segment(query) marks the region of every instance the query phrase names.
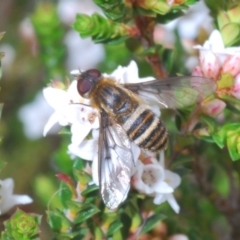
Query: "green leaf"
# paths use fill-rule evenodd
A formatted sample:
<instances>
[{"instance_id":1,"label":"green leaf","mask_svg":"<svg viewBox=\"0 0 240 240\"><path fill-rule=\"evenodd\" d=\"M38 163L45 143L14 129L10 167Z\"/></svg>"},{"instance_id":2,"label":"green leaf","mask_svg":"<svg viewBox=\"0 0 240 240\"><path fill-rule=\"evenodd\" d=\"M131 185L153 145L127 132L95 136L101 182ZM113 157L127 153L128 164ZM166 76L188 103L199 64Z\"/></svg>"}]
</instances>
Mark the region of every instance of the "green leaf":
<instances>
[{"instance_id":1,"label":"green leaf","mask_svg":"<svg viewBox=\"0 0 240 240\"><path fill-rule=\"evenodd\" d=\"M81 195L84 196L88 195L88 194L93 192L97 190L98 192L99 188L97 185L94 184L89 186L88 185L87 189L81 192Z\"/></svg>"},{"instance_id":2,"label":"green leaf","mask_svg":"<svg viewBox=\"0 0 240 240\"><path fill-rule=\"evenodd\" d=\"M165 24L171 21L184 15L184 12L180 10L178 11L172 11L168 13L165 15L159 15L158 13L156 20L159 23Z\"/></svg>"},{"instance_id":3,"label":"green leaf","mask_svg":"<svg viewBox=\"0 0 240 240\"><path fill-rule=\"evenodd\" d=\"M147 219L147 220L142 229L140 233L142 234L146 233L152 229L157 223L158 222L166 218L167 217L163 214L156 214L154 215Z\"/></svg>"},{"instance_id":4,"label":"green leaf","mask_svg":"<svg viewBox=\"0 0 240 240\"><path fill-rule=\"evenodd\" d=\"M209 132L215 132L216 129L218 125L217 124L216 120L213 118L205 115L201 115L200 117L201 121L203 121L209 128Z\"/></svg>"},{"instance_id":5,"label":"green leaf","mask_svg":"<svg viewBox=\"0 0 240 240\"><path fill-rule=\"evenodd\" d=\"M240 152L238 148L237 147L237 143L239 139L239 134L232 133L234 134L234 135L230 137L230 135L227 139L227 145L230 156L233 161L239 160L240 158Z\"/></svg>"},{"instance_id":6,"label":"green leaf","mask_svg":"<svg viewBox=\"0 0 240 240\"><path fill-rule=\"evenodd\" d=\"M94 235L95 239L94 237L95 240L100 240L105 239L104 236L104 234L101 228L102 227L96 226L95 225L94 231Z\"/></svg>"},{"instance_id":7,"label":"green leaf","mask_svg":"<svg viewBox=\"0 0 240 240\"><path fill-rule=\"evenodd\" d=\"M104 13L107 17L108 18L114 21L118 21L125 22L131 19L133 10L130 3L129 5L127 1L115 1L103 0L94 0L95 3L102 9Z\"/></svg>"},{"instance_id":8,"label":"green leaf","mask_svg":"<svg viewBox=\"0 0 240 240\"><path fill-rule=\"evenodd\" d=\"M84 187L84 190L87 186L87 185L92 179L91 175L90 175L84 171L75 169L73 169L73 173L76 180L80 185Z\"/></svg>"},{"instance_id":9,"label":"green leaf","mask_svg":"<svg viewBox=\"0 0 240 240\"><path fill-rule=\"evenodd\" d=\"M225 46L228 47L233 45L239 41L240 37L240 25L237 23L228 23L221 29L221 33L224 43Z\"/></svg>"},{"instance_id":10,"label":"green leaf","mask_svg":"<svg viewBox=\"0 0 240 240\"><path fill-rule=\"evenodd\" d=\"M234 98L230 96L224 95L225 96L221 96L221 100L222 99L227 102L233 104L238 105L239 107L240 103L239 99Z\"/></svg>"},{"instance_id":11,"label":"green leaf","mask_svg":"<svg viewBox=\"0 0 240 240\"><path fill-rule=\"evenodd\" d=\"M111 236L112 235L121 228L122 228L123 224L118 220L117 220L113 222L112 222L109 227L107 232L107 236Z\"/></svg>"},{"instance_id":12,"label":"green leaf","mask_svg":"<svg viewBox=\"0 0 240 240\"><path fill-rule=\"evenodd\" d=\"M74 221L75 225L77 223L81 223L85 221L97 213L101 211L94 205L92 204L85 204L84 203L83 208L77 215L76 219Z\"/></svg>"},{"instance_id":13,"label":"green leaf","mask_svg":"<svg viewBox=\"0 0 240 240\"><path fill-rule=\"evenodd\" d=\"M66 207L67 209L67 202L71 199L72 199L73 194L71 190L69 188L65 183L61 182L60 188L59 191L59 196L61 201L65 208Z\"/></svg>"},{"instance_id":14,"label":"green leaf","mask_svg":"<svg viewBox=\"0 0 240 240\"><path fill-rule=\"evenodd\" d=\"M227 133L230 131L235 131L235 132L240 128L240 124L238 123L229 123L231 124L227 124L221 127L217 132L212 134L213 139L217 145L221 148L222 148L226 145L227 137Z\"/></svg>"},{"instance_id":15,"label":"green leaf","mask_svg":"<svg viewBox=\"0 0 240 240\"><path fill-rule=\"evenodd\" d=\"M128 38L132 36L134 36L139 33L138 32L134 26L130 26L122 23L117 23L107 19L100 15L96 13L91 16L89 16L85 14L78 14L77 13L76 20L73 25L73 28L79 33L82 38L92 37L93 41L97 43L101 43L99 42L106 43L111 42L111 43L122 40L125 38Z\"/></svg>"},{"instance_id":16,"label":"green leaf","mask_svg":"<svg viewBox=\"0 0 240 240\"><path fill-rule=\"evenodd\" d=\"M235 106L231 104L227 104L226 108L232 112L236 114L240 114L240 108Z\"/></svg>"},{"instance_id":17,"label":"green leaf","mask_svg":"<svg viewBox=\"0 0 240 240\"><path fill-rule=\"evenodd\" d=\"M49 224L52 230L56 232L62 232L60 233L68 232L72 225L72 224L67 218L60 210L57 209L53 211L47 211L48 221Z\"/></svg>"},{"instance_id":18,"label":"green leaf","mask_svg":"<svg viewBox=\"0 0 240 240\"><path fill-rule=\"evenodd\" d=\"M73 169L82 170L83 170L84 166L85 168L86 162L86 161L80 158L79 158L75 160L74 159Z\"/></svg>"}]
</instances>

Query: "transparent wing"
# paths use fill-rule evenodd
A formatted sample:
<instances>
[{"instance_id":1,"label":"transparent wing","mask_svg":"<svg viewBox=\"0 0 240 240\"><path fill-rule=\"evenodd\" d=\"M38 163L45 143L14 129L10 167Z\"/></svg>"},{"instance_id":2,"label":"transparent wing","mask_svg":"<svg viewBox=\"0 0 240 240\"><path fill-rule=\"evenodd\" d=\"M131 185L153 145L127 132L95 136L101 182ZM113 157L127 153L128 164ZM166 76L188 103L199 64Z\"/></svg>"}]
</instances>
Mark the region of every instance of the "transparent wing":
<instances>
[{"instance_id":1,"label":"transparent wing","mask_svg":"<svg viewBox=\"0 0 240 240\"><path fill-rule=\"evenodd\" d=\"M99 144L99 151L98 155L99 161L99 180L101 195L104 202L107 207L111 209L114 209L118 207L120 203L124 201L128 193L130 186L130 179L132 175L134 166L134 162L132 150L132 146L131 142L123 128L109 117L107 115L103 110L101 113L100 129Z\"/></svg>"},{"instance_id":2,"label":"transparent wing","mask_svg":"<svg viewBox=\"0 0 240 240\"><path fill-rule=\"evenodd\" d=\"M126 84L123 86L134 92L144 99L152 101L155 101L159 103L163 106L169 108L182 108L200 102L210 95L215 91L217 87L216 83L212 80L208 78L192 76L190 77L179 77L169 78L161 80L156 80L138 83L130 84Z\"/></svg>"}]
</instances>

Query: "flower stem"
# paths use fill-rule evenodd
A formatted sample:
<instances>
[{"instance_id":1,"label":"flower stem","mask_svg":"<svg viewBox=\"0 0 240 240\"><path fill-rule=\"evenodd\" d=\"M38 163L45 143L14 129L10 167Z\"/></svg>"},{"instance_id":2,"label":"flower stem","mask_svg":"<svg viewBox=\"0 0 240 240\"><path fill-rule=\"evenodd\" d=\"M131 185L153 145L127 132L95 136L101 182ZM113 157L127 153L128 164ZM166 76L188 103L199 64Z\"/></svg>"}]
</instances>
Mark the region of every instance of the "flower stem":
<instances>
[{"instance_id":1,"label":"flower stem","mask_svg":"<svg viewBox=\"0 0 240 240\"><path fill-rule=\"evenodd\" d=\"M140 34L140 40L142 45L144 49L148 49L153 46L154 46L153 34L155 23L154 19L149 17L141 16L139 16L135 18L135 23L139 30ZM152 69L155 74L157 78L161 79L162 78L166 78L167 75L164 69L162 62L157 53L153 53L146 56L146 58L147 62L151 65Z\"/></svg>"}]
</instances>

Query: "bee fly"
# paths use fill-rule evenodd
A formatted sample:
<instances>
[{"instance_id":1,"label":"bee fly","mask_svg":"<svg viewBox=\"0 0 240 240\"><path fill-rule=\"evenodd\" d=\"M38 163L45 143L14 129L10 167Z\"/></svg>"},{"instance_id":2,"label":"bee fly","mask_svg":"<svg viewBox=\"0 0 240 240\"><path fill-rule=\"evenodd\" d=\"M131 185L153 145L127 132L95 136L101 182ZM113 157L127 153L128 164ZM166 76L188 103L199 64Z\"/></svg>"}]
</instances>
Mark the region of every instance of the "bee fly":
<instances>
[{"instance_id":1,"label":"bee fly","mask_svg":"<svg viewBox=\"0 0 240 240\"><path fill-rule=\"evenodd\" d=\"M147 103L150 101L155 101L161 106L172 108L181 108L201 101L212 93L213 93L216 87L215 82L208 78L196 77L178 77L161 80L155 80L138 83L120 84L111 78L105 77L97 69L90 69L77 76L77 90L81 96L90 99L92 107L98 109L100 122L99 148L98 152L99 170L99 181L101 196L106 206L111 209L116 209L125 198L130 186L130 181L134 168L134 163L132 147L132 141L142 148L153 152L167 149L168 135L167 131L159 117L155 115Z\"/></svg>"}]
</instances>

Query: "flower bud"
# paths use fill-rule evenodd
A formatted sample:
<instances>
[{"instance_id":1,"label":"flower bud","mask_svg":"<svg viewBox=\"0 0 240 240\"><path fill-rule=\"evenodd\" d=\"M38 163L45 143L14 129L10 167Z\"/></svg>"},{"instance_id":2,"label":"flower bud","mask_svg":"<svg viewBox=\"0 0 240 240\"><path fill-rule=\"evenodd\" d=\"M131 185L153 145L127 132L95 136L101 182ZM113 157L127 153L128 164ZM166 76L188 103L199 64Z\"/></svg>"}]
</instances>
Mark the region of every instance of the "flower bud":
<instances>
[{"instance_id":1,"label":"flower bud","mask_svg":"<svg viewBox=\"0 0 240 240\"><path fill-rule=\"evenodd\" d=\"M203 113L207 114L205 115L214 116L212 117L218 116L221 112L222 114L222 112L226 106L226 103L219 99L215 99L211 100L212 101L206 103L202 103L202 108L201 108Z\"/></svg>"},{"instance_id":2,"label":"flower bud","mask_svg":"<svg viewBox=\"0 0 240 240\"><path fill-rule=\"evenodd\" d=\"M157 0L159 1L153 0L139 0L135 1L135 6L142 8L146 10L150 10L158 14L164 15L165 14L170 11L171 7L165 2L167 1Z\"/></svg>"}]
</instances>

